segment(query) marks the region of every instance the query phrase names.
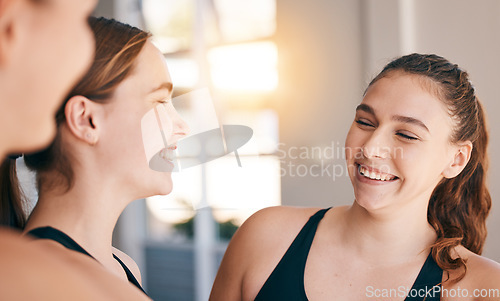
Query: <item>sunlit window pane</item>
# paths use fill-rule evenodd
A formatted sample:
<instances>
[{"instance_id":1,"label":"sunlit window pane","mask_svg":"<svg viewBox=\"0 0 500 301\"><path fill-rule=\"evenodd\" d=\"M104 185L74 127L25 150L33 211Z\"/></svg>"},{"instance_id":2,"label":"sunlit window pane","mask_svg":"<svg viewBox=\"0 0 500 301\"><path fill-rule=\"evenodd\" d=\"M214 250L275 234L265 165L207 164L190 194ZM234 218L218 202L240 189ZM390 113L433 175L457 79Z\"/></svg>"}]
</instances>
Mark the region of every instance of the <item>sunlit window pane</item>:
<instances>
[{"instance_id":1,"label":"sunlit window pane","mask_svg":"<svg viewBox=\"0 0 500 301\"><path fill-rule=\"evenodd\" d=\"M172 80L175 87L190 88L195 87L198 81L199 75L199 70L198 66L194 60L190 59L167 58L166 60Z\"/></svg>"},{"instance_id":2,"label":"sunlit window pane","mask_svg":"<svg viewBox=\"0 0 500 301\"><path fill-rule=\"evenodd\" d=\"M231 111L231 114L224 115L223 120L223 124L239 124L246 125L252 128L253 132L253 137L244 145L238 150L238 153L243 156L248 155L271 154L275 153L278 149L279 140L278 133L278 124L279 122L277 113L270 109L265 110L260 110L256 112L243 110L239 111Z\"/></svg>"},{"instance_id":3,"label":"sunlit window pane","mask_svg":"<svg viewBox=\"0 0 500 301\"><path fill-rule=\"evenodd\" d=\"M195 4L193 0L143 0L143 13L147 29L152 32L154 41L161 51L165 53L173 52L190 48L192 43L195 9L194 11Z\"/></svg>"},{"instance_id":4,"label":"sunlit window pane","mask_svg":"<svg viewBox=\"0 0 500 301\"><path fill-rule=\"evenodd\" d=\"M201 166L184 169L182 172L172 172L173 190L168 196L156 196L147 198L147 204L148 208L155 218L165 223L179 223L193 216L193 209L199 202L201 198Z\"/></svg>"},{"instance_id":5,"label":"sunlit window pane","mask_svg":"<svg viewBox=\"0 0 500 301\"><path fill-rule=\"evenodd\" d=\"M214 0L215 6L218 14L220 31L224 41L236 41L249 40L272 36L276 28L276 0Z\"/></svg>"},{"instance_id":6,"label":"sunlit window pane","mask_svg":"<svg viewBox=\"0 0 500 301\"><path fill-rule=\"evenodd\" d=\"M277 88L278 80L278 73L277 69L278 53L276 45L272 42L257 42L255 43L247 43L238 45L224 46L214 48L209 51L208 58L210 64L212 79L216 87L220 89L234 91L251 91L255 92L264 91L272 91Z\"/></svg>"},{"instance_id":7,"label":"sunlit window pane","mask_svg":"<svg viewBox=\"0 0 500 301\"><path fill-rule=\"evenodd\" d=\"M252 157L240 157L242 166L239 168L233 155L229 155L207 164L207 173L208 201L214 209L213 213L216 221L223 222L234 218L240 224L252 214L262 208L271 206L280 205L280 164L278 159L272 156Z\"/></svg>"}]
</instances>

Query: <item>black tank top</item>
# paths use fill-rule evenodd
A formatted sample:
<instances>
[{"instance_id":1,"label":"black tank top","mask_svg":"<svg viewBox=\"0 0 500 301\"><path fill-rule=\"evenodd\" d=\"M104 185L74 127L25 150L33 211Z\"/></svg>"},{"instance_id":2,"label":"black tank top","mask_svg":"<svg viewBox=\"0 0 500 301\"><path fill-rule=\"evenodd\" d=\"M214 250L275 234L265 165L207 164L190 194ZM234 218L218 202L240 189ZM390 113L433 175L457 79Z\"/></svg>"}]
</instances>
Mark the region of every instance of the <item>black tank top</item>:
<instances>
[{"instance_id":1,"label":"black tank top","mask_svg":"<svg viewBox=\"0 0 500 301\"><path fill-rule=\"evenodd\" d=\"M308 254L316 232L319 223L326 213L330 208L317 211L308 221L301 230L262 287L254 301L266 301L270 300L275 301L283 300L290 301L294 300L301 301L308 301L304 286L304 273ZM429 254L414 283L405 300L406 301L415 301L419 300L432 301L436 301L440 300L440 284L442 280L443 271L436 263L430 254Z\"/></svg>"},{"instance_id":2,"label":"black tank top","mask_svg":"<svg viewBox=\"0 0 500 301\"><path fill-rule=\"evenodd\" d=\"M51 227L41 227L30 230L27 234L39 239L49 239L57 242L69 249L86 255L94 259L96 259L91 255L76 242L70 237L66 234L59 230ZM128 281L130 282L146 294L146 293L133 274L125 264L114 254L113 255L114 259L117 260L124 270L127 276Z\"/></svg>"}]
</instances>

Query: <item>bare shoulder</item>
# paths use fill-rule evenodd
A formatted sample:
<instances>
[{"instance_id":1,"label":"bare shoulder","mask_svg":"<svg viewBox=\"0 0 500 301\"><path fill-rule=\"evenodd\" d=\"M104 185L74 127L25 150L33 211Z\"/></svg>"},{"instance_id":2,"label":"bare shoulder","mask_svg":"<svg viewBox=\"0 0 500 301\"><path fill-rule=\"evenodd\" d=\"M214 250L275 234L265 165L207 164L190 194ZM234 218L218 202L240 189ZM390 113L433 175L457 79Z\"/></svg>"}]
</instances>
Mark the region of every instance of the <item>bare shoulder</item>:
<instances>
[{"instance_id":1,"label":"bare shoulder","mask_svg":"<svg viewBox=\"0 0 500 301\"><path fill-rule=\"evenodd\" d=\"M462 280L455 284L450 286L450 288L459 288L466 289L469 296L473 296L473 300L500 300L500 264L492 260L474 253L461 246L456 248L456 250L460 256L465 259L467 268L465 276ZM450 275L452 280L457 273L455 272Z\"/></svg>"},{"instance_id":2,"label":"bare shoulder","mask_svg":"<svg viewBox=\"0 0 500 301\"><path fill-rule=\"evenodd\" d=\"M140 270L136 262L129 256L125 253L118 249L114 247L113 248L113 252L130 270L140 284L142 285L142 280Z\"/></svg>"},{"instance_id":3,"label":"bare shoulder","mask_svg":"<svg viewBox=\"0 0 500 301\"><path fill-rule=\"evenodd\" d=\"M241 232L259 232L259 233L263 232L272 234L274 232L279 232L283 235L282 230L289 232L295 232L292 228L298 228L300 229L309 218L309 217L322 208L308 208L284 206L276 206L262 209L258 211L245 221L245 222L240 228ZM272 231L276 229L277 231Z\"/></svg>"},{"instance_id":4,"label":"bare shoulder","mask_svg":"<svg viewBox=\"0 0 500 301\"><path fill-rule=\"evenodd\" d=\"M247 259L254 259L259 260L260 255L268 257L270 252L279 252L276 247L286 248L311 216L321 208L307 208L280 206L261 209L248 218L238 230L231 241L229 248L241 255L244 253L248 264L254 264Z\"/></svg>"},{"instance_id":5,"label":"bare shoulder","mask_svg":"<svg viewBox=\"0 0 500 301\"><path fill-rule=\"evenodd\" d=\"M471 279L474 279L474 284L483 284L481 285L495 284L500 290L500 264L492 260L482 256L476 254L470 251L463 247L461 247L459 252L463 258L466 258L467 272L472 276Z\"/></svg>"},{"instance_id":6,"label":"bare shoulder","mask_svg":"<svg viewBox=\"0 0 500 301\"><path fill-rule=\"evenodd\" d=\"M215 281L210 300L245 300L254 298L254 292L271 272L295 237L310 217L321 208L307 208L278 206L263 209L255 213L245 221L235 234L228 246Z\"/></svg>"},{"instance_id":7,"label":"bare shoulder","mask_svg":"<svg viewBox=\"0 0 500 301\"><path fill-rule=\"evenodd\" d=\"M298 233L310 217L321 208L305 208L295 207L277 206L263 209L257 212L247 219L237 232L239 232L234 239L235 245L242 246L250 253L256 252L256 254L246 254L260 257L264 254L269 257L268 251L273 252L275 249L278 253L280 248L285 251Z\"/></svg>"},{"instance_id":8,"label":"bare shoulder","mask_svg":"<svg viewBox=\"0 0 500 301\"><path fill-rule=\"evenodd\" d=\"M7 300L126 300L149 300L145 295L108 272L98 263L89 257L76 252L70 252L62 245L46 240L38 240L34 241L22 236L18 233L8 230L0 230L0 290L0 300Z\"/></svg>"}]
</instances>

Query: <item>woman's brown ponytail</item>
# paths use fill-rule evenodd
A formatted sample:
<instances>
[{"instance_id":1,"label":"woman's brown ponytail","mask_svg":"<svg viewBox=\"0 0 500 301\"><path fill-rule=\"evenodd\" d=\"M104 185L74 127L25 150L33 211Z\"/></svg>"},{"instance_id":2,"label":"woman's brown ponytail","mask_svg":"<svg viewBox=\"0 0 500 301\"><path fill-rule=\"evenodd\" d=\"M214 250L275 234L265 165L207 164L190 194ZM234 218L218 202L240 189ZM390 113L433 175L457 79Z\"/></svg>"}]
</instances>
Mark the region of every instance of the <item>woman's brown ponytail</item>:
<instances>
[{"instance_id":1,"label":"woman's brown ponytail","mask_svg":"<svg viewBox=\"0 0 500 301\"><path fill-rule=\"evenodd\" d=\"M26 214L24 211L25 205L24 207L25 200L19 184L17 176L15 159L10 158L6 158L0 166L0 225L14 228L23 229L26 222Z\"/></svg>"},{"instance_id":2,"label":"woman's brown ponytail","mask_svg":"<svg viewBox=\"0 0 500 301\"><path fill-rule=\"evenodd\" d=\"M487 148L488 136L485 126L484 115L481 104L477 101L477 137L473 144L473 149L469 162L463 171L455 178L442 180L435 189L430 200L428 214L429 223L435 228L438 234L438 239L433 247L433 255L442 268L447 270L456 269L463 266L466 271L465 263L462 258L451 259L449 250L460 244L476 254L481 254L487 234L486 219L491 207L491 198L486 185L486 173L488 166ZM461 280L466 273L463 273L456 281Z\"/></svg>"}]
</instances>

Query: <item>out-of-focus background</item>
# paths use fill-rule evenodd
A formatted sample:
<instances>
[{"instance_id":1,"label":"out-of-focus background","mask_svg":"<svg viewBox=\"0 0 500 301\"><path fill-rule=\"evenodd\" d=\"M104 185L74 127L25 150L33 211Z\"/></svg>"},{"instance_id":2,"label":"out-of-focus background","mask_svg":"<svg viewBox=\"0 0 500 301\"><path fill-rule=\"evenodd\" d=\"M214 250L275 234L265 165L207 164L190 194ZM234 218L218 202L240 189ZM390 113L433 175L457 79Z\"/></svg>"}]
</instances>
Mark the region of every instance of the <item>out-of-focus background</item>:
<instances>
[{"instance_id":1,"label":"out-of-focus background","mask_svg":"<svg viewBox=\"0 0 500 301\"><path fill-rule=\"evenodd\" d=\"M101 0L93 15L111 17L151 31L155 36L155 43L164 52L175 87L175 96L202 88L209 88L219 124L239 124L251 127L255 131L252 139L238 151L241 168L234 154L173 174L174 190L171 195L138 200L131 204L120 218L114 237L115 245L136 260L140 267L145 288L154 300L207 300L215 274L230 237L247 217L261 208L276 205L311 206L327 207L353 203L353 193L347 174L342 151L346 134L353 120L355 106L360 102L367 83L388 61L397 56L414 52L439 54L467 69L489 116L491 139L490 149L491 159L490 186L493 199L493 210L488 222L489 234L484 255L500 262L500 211L497 207L500 188L495 184L500 168L500 141L496 134L500 129L500 121L495 117L500 110L498 87L500 83L500 0L253 0ZM187 103L175 103L184 119L198 121L212 112L200 112Z\"/></svg>"}]
</instances>

